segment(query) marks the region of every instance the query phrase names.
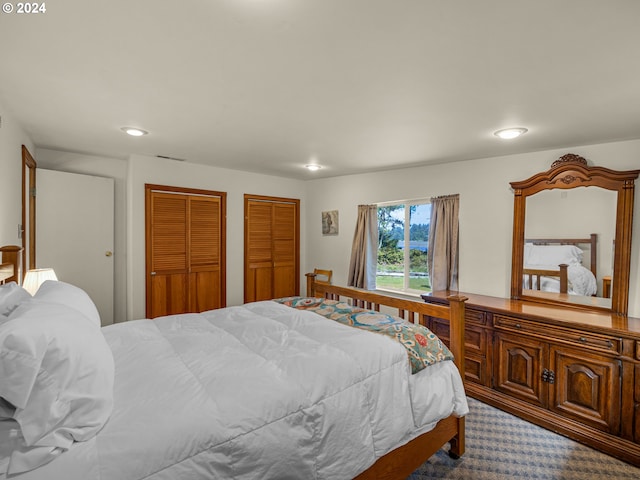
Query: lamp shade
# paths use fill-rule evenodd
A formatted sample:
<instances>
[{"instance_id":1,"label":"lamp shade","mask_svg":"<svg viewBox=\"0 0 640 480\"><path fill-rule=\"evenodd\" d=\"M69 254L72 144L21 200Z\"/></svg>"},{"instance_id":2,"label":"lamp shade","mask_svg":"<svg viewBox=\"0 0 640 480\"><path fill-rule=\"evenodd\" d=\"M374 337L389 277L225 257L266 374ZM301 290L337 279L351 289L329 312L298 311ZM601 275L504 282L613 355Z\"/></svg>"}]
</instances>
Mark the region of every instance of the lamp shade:
<instances>
[{"instance_id":1,"label":"lamp shade","mask_svg":"<svg viewBox=\"0 0 640 480\"><path fill-rule=\"evenodd\" d=\"M57 280L57 276L52 268L42 268L36 269L28 270L25 277L23 284L23 288L28 291L33 296L37 291L42 283L47 280Z\"/></svg>"}]
</instances>

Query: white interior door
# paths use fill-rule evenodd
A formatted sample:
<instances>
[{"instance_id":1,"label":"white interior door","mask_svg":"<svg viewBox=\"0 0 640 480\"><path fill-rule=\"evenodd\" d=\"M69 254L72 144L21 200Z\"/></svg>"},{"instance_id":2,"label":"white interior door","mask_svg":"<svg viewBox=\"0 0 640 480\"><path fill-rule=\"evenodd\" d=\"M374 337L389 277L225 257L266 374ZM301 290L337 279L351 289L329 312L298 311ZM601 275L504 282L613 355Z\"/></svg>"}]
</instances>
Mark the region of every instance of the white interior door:
<instances>
[{"instance_id":1,"label":"white interior door","mask_svg":"<svg viewBox=\"0 0 640 480\"><path fill-rule=\"evenodd\" d=\"M78 286L87 292L96 305L101 317L102 325L113 324L114 299L113 301L114 279L113 247L114 243L114 179L98 177L43 169L37 168L36 260L38 268L53 267L59 280Z\"/></svg>"}]
</instances>

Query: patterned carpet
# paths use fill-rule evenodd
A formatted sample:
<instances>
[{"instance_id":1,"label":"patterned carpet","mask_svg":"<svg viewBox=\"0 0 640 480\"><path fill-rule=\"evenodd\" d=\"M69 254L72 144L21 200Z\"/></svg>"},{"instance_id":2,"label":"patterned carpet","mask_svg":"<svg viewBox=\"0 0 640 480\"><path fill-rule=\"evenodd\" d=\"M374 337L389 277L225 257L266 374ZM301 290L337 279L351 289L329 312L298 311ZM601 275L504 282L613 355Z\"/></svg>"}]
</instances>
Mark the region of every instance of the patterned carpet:
<instances>
[{"instance_id":1,"label":"patterned carpet","mask_svg":"<svg viewBox=\"0 0 640 480\"><path fill-rule=\"evenodd\" d=\"M466 420L466 453L458 460L452 460L443 448L411 475L407 480L447 479L454 480L502 480L525 479L566 480L597 480L601 479L614 480L640 480L640 469L561 436L470 398L469 402L470 412Z\"/></svg>"}]
</instances>

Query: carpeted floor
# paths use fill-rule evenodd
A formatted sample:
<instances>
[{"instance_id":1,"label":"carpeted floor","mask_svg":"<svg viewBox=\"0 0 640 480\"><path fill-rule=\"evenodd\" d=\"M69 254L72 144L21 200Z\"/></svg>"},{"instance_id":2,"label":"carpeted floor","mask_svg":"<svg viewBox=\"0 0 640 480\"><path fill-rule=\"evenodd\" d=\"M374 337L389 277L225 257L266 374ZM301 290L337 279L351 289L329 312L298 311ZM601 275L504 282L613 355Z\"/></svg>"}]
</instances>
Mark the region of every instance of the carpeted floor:
<instances>
[{"instance_id":1,"label":"carpeted floor","mask_svg":"<svg viewBox=\"0 0 640 480\"><path fill-rule=\"evenodd\" d=\"M447 479L454 480L503 480L526 479L565 480L640 480L640 469L564 437L524 421L516 417L470 398L469 402L470 412L466 420L466 453L458 460L451 459L445 449L441 450L411 475L407 480Z\"/></svg>"}]
</instances>

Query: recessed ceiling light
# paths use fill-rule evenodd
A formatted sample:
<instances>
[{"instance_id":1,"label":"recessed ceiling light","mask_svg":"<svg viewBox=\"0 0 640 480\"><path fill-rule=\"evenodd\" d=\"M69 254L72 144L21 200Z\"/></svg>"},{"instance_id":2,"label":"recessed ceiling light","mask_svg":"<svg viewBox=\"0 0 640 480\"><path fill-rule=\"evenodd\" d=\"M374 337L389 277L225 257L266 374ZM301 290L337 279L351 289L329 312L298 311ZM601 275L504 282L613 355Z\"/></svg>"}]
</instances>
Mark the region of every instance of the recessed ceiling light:
<instances>
[{"instance_id":1,"label":"recessed ceiling light","mask_svg":"<svg viewBox=\"0 0 640 480\"><path fill-rule=\"evenodd\" d=\"M129 135L134 136L143 136L148 134L149 132L146 131L138 128L132 127L123 127L120 129Z\"/></svg>"},{"instance_id":2,"label":"recessed ceiling light","mask_svg":"<svg viewBox=\"0 0 640 480\"><path fill-rule=\"evenodd\" d=\"M518 127L516 128L512 128L502 129L494 132L494 136L495 135L502 139L511 139L516 138L527 132L528 128Z\"/></svg>"},{"instance_id":3,"label":"recessed ceiling light","mask_svg":"<svg viewBox=\"0 0 640 480\"><path fill-rule=\"evenodd\" d=\"M305 166L308 170L312 171L316 171L322 168L320 165L314 164L309 164Z\"/></svg>"}]
</instances>

